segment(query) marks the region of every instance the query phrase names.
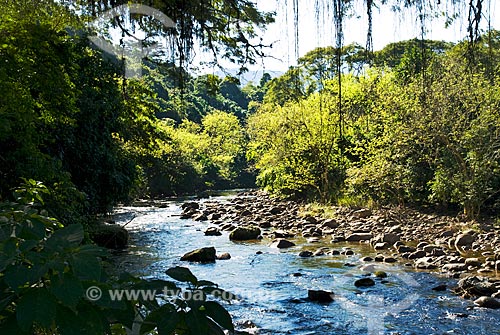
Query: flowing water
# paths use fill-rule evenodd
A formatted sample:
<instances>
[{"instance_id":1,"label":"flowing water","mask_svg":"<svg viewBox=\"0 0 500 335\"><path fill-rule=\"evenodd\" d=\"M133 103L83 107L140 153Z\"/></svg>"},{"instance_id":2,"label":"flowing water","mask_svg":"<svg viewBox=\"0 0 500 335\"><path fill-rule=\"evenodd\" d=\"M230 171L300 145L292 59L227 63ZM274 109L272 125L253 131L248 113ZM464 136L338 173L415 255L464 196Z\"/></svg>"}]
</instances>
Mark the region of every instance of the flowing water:
<instances>
[{"instance_id":1,"label":"flowing water","mask_svg":"<svg viewBox=\"0 0 500 335\"><path fill-rule=\"evenodd\" d=\"M239 295L242 299L226 307L231 313L238 328L256 325L257 334L365 334L369 335L390 334L500 334L500 310L474 309L471 302L457 297L448 292L436 292L431 289L440 284L454 285L453 281L423 272L414 272L400 264L388 265L374 264L375 270L384 270L389 276L384 279L375 279L377 285L367 288L357 289L353 283L364 275L359 258L373 254L372 249L354 244L347 245L329 244L330 248L350 247L356 253L351 256L324 256L309 258L301 258L296 255L303 249L316 249L323 244L312 245L298 239L296 247L280 250L269 247L270 241L266 239L249 243L236 243L229 241L228 233L215 237L204 236L204 230L211 224L179 219L182 201L165 202L161 207L124 207L117 209L116 222L126 224L131 234L130 248L114 257L114 266L147 278L160 278L169 280L164 271L173 266L187 266L198 278L216 282L222 288ZM229 252L232 259L218 261L213 264L193 264L180 261L180 257L188 251L213 245L219 253ZM320 289L335 292L335 301L329 304L312 303L306 300L308 289ZM229 201L233 196L225 195L203 201Z\"/></svg>"}]
</instances>

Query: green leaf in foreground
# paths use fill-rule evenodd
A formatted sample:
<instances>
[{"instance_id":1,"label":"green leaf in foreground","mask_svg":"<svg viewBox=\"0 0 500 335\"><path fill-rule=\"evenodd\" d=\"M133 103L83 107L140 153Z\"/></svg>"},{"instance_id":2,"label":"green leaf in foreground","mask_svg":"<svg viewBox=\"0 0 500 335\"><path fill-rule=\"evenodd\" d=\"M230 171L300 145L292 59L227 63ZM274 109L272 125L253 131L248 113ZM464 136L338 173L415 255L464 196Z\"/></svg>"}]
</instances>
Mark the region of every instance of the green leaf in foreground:
<instances>
[{"instance_id":1,"label":"green leaf in foreground","mask_svg":"<svg viewBox=\"0 0 500 335\"><path fill-rule=\"evenodd\" d=\"M171 268L166 271L166 274L177 281L186 282L192 283L193 285L197 285L198 280L197 279L188 268L182 267L177 267Z\"/></svg>"},{"instance_id":2,"label":"green leaf in foreground","mask_svg":"<svg viewBox=\"0 0 500 335\"><path fill-rule=\"evenodd\" d=\"M34 323L45 328L49 328L55 319L56 315L56 304L53 298L45 288L36 288L27 292L20 300L17 307L16 314L19 327L24 331L29 331Z\"/></svg>"},{"instance_id":3,"label":"green leaf in foreground","mask_svg":"<svg viewBox=\"0 0 500 335\"><path fill-rule=\"evenodd\" d=\"M223 306L218 303L214 301L208 301L204 303L205 311L206 315L216 322L221 327L230 331L234 331L234 328L231 316Z\"/></svg>"}]
</instances>

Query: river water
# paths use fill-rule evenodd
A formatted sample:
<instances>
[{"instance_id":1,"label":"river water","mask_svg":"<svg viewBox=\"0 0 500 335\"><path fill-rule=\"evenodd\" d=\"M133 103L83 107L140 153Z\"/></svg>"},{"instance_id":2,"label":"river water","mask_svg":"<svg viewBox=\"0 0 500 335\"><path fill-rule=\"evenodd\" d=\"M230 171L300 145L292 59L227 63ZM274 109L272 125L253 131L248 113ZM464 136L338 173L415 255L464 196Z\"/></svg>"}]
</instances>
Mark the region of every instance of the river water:
<instances>
[{"instance_id":1,"label":"river water","mask_svg":"<svg viewBox=\"0 0 500 335\"><path fill-rule=\"evenodd\" d=\"M296 255L303 249L315 250L325 245L298 240L296 247L284 250L269 247L270 241L266 239L249 243L235 243L230 241L227 232L217 237L204 236L204 231L211 223L180 219L182 200L163 203L161 207L119 207L115 215L117 223L126 224L130 232L130 247L113 258L114 267L148 278L171 279L165 275L165 271L172 266L187 266L198 278L216 282L222 288L238 295L243 299L226 305L238 328L259 334L291 334L302 335L343 334L347 335L412 334L424 335L437 334L500 334L500 310L475 309L471 302L457 297L448 292L436 292L431 289L440 284L455 285L452 280L423 272L415 272L400 264L388 265L374 264L372 271L383 270L389 275L384 279L375 279L375 286L357 289L353 282L366 274L359 259L367 255L372 255L373 251L365 246L354 244L347 245L329 244L330 248L351 247L355 254L351 256L322 256L310 258L301 258ZM193 264L179 261L182 255L192 250L213 245L219 253L229 252L232 259L218 261L213 264ZM322 304L306 301L308 289L320 289L335 292L335 301L329 304ZM212 197L203 201L231 201L232 195Z\"/></svg>"}]
</instances>

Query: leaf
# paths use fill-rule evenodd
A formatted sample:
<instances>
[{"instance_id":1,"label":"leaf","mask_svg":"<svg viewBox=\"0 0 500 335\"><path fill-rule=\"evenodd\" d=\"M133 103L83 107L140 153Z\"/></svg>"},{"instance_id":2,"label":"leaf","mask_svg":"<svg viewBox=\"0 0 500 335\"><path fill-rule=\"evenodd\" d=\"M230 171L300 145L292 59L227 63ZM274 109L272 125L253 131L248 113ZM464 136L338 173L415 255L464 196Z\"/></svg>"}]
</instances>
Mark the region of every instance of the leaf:
<instances>
[{"instance_id":1,"label":"leaf","mask_svg":"<svg viewBox=\"0 0 500 335\"><path fill-rule=\"evenodd\" d=\"M212 287L216 287L219 286L215 283L209 281L203 280L199 281L198 281L197 285L198 287L205 286Z\"/></svg>"},{"instance_id":2,"label":"leaf","mask_svg":"<svg viewBox=\"0 0 500 335\"><path fill-rule=\"evenodd\" d=\"M70 262L73 268L73 272L79 279L84 280L89 280L100 281L101 275L101 265L100 260L96 257L92 255L88 255L77 253L71 256Z\"/></svg>"},{"instance_id":3,"label":"leaf","mask_svg":"<svg viewBox=\"0 0 500 335\"><path fill-rule=\"evenodd\" d=\"M166 274L172 278L178 281L185 282L189 282L193 284L194 285L196 285L198 281L197 279L188 268L182 267L177 267L171 268L166 271Z\"/></svg>"},{"instance_id":4,"label":"leaf","mask_svg":"<svg viewBox=\"0 0 500 335\"><path fill-rule=\"evenodd\" d=\"M207 324L209 328L209 335L224 335L226 334L219 325L212 320L211 319L207 319Z\"/></svg>"},{"instance_id":5,"label":"leaf","mask_svg":"<svg viewBox=\"0 0 500 335\"><path fill-rule=\"evenodd\" d=\"M15 291L18 292L24 285L28 283L30 284L38 281L42 274L42 270L41 266L36 265L32 267L27 266L18 264L18 265L11 266L7 267L5 272L4 279L7 284L11 288Z\"/></svg>"},{"instance_id":6,"label":"leaf","mask_svg":"<svg viewBox=\"0 0 500 335\"><path fill-rule=\"evenodd\" d=\"M150 332L156 327L159 335L171 335L176 329L181 319L179 315L174 306L166 304L157 310L152 312L147 316L142 325L140 333L143 334Z\"/></svg>"},{"instance_id":7,"label":"leaf","mask_svg":"<svg viewBox=\"0 0 500 335\"><path fill-rule=\"evenodd\" d=\"M16 232L16 236L22 239L29 240L42 240L45 236L45 232L46 228L43 222L35 218L33 218L24 221L21 225L20 231Z\"/></svg>"},{"instance_id":8,"label":"leaf","mask_svg":"<svg viewBox=\"0 0 500 335\"><path fill-rule=\"evenodd\" d=\"M75 308L78 303L82 298L84 294L83 288L81 283L79 279L75 276L69 273L65 273L60 277L54 277L50 289L51 293L64 304L69 307Z\"/></svg>"},{"instance_id":9,"label":"leaf","mask_svg":"<svg viewBox=\"0 0 500 335\"><path fill-rule=\"evenodd\" d=\"M82 225L78 224L72 224L56 231L51 235L47 241L47 246L54 249L57 249L74 246L78 246L82 241L84 237L84 231Z\"/></svg>"},{"instance_id":10,"label":"leaf","mask_svg":"<svg viewBox=\"0 0 500 335\"><path fill-rule=\"evenodd\" d=\"M230 331L234 331L234 328L231 316L225 308L218 303L214 301L208 301L204 303L205 311L206 315L208 316L218 324L225 329Z\"/></svg>"},{"instance_id":11,"label":"leaf","mask_svg":"<svg viewBox=\"0 0 500 335\"><path fill-rule=\"evenodd\" d=\"M200 311L195 309L191 309L190 311L186 313L186 323L191 335L203 335L208 333L208 328L207 319L203 312Z\"/></svg>"},{"instance_id":12,"label":"leaf","mask_svg":"<svg viewBox=\"0 0 500 335\"><path fill-rule=\"evenodd\" d=\"M47 329L52 325L56 317L56 304L53 298L46 288L35 288L30 290L20 298L16 311L16 315L19 326L23 331L29 331L34 323Z\"/></svg>"}]
</instances>

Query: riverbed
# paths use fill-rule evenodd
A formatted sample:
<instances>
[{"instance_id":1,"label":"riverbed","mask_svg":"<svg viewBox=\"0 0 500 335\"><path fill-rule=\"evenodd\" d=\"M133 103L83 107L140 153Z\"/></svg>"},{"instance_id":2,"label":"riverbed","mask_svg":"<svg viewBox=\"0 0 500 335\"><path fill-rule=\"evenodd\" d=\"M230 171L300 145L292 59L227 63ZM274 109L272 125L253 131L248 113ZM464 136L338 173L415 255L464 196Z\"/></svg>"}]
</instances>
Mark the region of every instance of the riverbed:
<instances>
[{"instance_id":1,"label":"riverbed","mask_svg":"<svg viewBox=\"0 0 500 335\"><path fill-rule=\"evenodd\" d=\"M417 272L400 264L367 264L360 261L362 257L375 254L369 246L358 244L336 244L335 249L350 248L355 252L351 256L331 255L309 258L297 257L301 250L322 247L321 243L308 244L306 240L295 239L297 246L283 250L270 247L271 241L265 238L259 241L235 243L229 240L227 231L220 236L204 236L204 232L211 223L180 219L182 200L163 201L160 206L121 207L116 210L115 217L118 224L125 224L130 233L130 245L128 249L115 255L113 259L114 266L145 278L160 278L170 280L164 273L169 268L175 266L187 266L198 278L214 281L222 288L238 295L241 300L226 305L238 329L257 334L371 334L426 334L500 334L500 311L474 307L472 302L453 295L449 290L438 292L431 289L444 283L448 288L456 284L453 280L425 272ZM214 246L219 254L227 252L232 256L230 260L220 260L212 264L201 264L181 262L179 257L192 250L208 246ZM323 304L308 301L307 293L310 289L331 291L335 294L333 303ZM376 285L366 288L358 288L353 285L355 281L377 270L387 272L388 278L374 278ZM234 195L222 195L201 201L230 201Z\"/></svg>"}]
</instances>

